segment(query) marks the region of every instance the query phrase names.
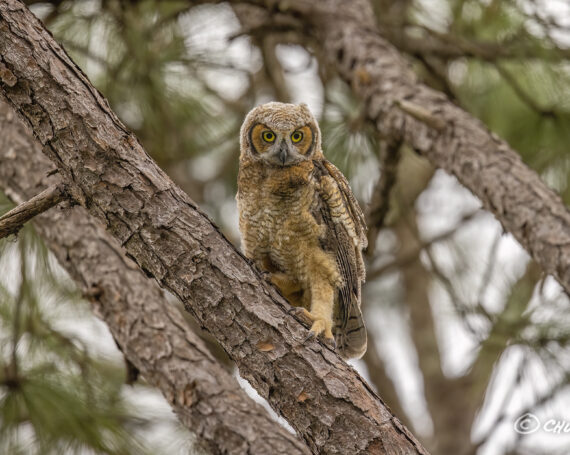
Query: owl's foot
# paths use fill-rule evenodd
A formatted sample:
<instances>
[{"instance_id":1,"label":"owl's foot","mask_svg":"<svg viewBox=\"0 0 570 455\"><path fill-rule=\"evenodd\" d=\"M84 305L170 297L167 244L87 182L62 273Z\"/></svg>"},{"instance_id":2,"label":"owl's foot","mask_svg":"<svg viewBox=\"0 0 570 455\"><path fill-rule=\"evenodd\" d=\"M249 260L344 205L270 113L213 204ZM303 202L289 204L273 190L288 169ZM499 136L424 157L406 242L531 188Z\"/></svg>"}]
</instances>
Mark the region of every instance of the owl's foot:
<instances>
[{"instance_id":1,"label":"owl's foot","mask_svg":"<svg viewBox=\"0 0 570 455\"><path fill-rule=\"evenodd\" d=\"M270 283L272 283L271 277L271 273L264 270L258 269L262 279Z\"/></svg>"},{"instance_id":2,"label":"owl's foot","mask_svg":"<svg viewBox=\"0 0 570 455\"><path fill-rule=\"evenodd\" d=\"M332 331L332 321L328 321L322 317L316 316L302 307L295 307L290 311L311 326L307 340L323 335L324 342L332 348L336 348L336 343Z\"/></svg>"}]
</instances>

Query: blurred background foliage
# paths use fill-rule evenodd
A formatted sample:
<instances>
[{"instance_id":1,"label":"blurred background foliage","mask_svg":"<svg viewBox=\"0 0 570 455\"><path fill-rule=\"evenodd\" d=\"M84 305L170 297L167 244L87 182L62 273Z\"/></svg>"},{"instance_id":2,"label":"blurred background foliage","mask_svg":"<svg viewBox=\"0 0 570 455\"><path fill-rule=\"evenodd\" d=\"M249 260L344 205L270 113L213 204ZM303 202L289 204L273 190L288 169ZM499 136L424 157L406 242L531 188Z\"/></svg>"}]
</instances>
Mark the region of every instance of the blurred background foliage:
<instances>
[{"instance_id":1,"label":"blurred background foliage","mask_svg":"<svg viewBox=\"0 0 570 455\"><path fill-rule=\"evenodd\" d=\"M570 419L568 393L570 317L568 298L552 278L544 276L521 248L455 179L434 168L405 147L392 151L366 120L362 103L320 60L318 49L306 37L268 31L248 35L247 17L227 4L195 5L189 1L58 0L50 2L26 1L102 93L160 166L205 210L237 247L239 243L235 202L239 128L246 113L255 105L270 100L307 102L322 124L325 154L347 175L366 212L383 214L372 220L364 303L371 344L365 358L354 363L405 423L409 424L435 454L570 453L570 435L538 434L523 436L513 431L513 420L529 410L542 418ZM29 226L16 237L0 241L0 453L175 453L192 451L192 437L179 426L160 395L141 380L134 386L125 386L123 361L105 327L90 314L88 307ZM374 0L373 4L380 33L405 54L424 83L444 92L519 151L521 158L570 204L570 5L562 0ZM12 206L2 198L0 210L6 211Z\"/></svg>"}]
</instances>

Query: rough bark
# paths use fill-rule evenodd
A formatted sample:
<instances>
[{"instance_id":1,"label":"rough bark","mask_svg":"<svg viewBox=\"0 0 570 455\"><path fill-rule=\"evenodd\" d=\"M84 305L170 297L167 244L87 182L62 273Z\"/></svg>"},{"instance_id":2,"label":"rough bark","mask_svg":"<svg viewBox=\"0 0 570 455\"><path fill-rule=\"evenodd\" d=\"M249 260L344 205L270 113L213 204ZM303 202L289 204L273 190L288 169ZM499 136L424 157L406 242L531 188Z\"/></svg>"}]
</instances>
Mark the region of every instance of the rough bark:
<instances>
[{"instance_id":1,"label":"rough bark","mask_svg":"<svg viewBox=\"0 0 570 455\"><path fill-rule=\"evenodd\" d=\"M530 254L546 273L553 275L570 294L570 212L559 196L546 185L535 172L524 164L518 154L505 142L492 133L479 121L454 104L443 94L419 83L410 65L393 46L377 33L372 8L366 0L355 0L349 3L339 0L325 0L318 2L306 0L257 0L247 2L257 4L267 15L260 19L259 26L265 29L291 27L308 35L317 47L316 53L325 59L365 102L367 117L377 128L379 133L391 142L403 141L430 160L432 164L456 176L460 182L478 197L485 208L495 215L506 231L510 232Z\"/></svg>"},{"instance_id":2,"label":"rough bark","mask_svg":"<svg viewBox=\"0 0 570 455\"><path fill-rule=\"evenodd\" d=\"M34 219L36 229L87 298L91 301L95 313L106 322L113 336L126 356L142 373L146 380L160 390L172 406L182 423L197 436L201 444L213 453L250 454L305 454L309 452L305 445L273 420L263 407L255 403L239 385L236 379L211 356L201 339L189 328L178 308L168 302L157 284L146 278L132 261L125 256L116 240L107 233L102 226L80 206L50 210ZM49 185L56 185L62 180L57 174L49 175L55 166L42 154L41 147L16 117L8 105L2 102L0 106L0 185L14 202L25 200Z\"/></svg>"},{"instance_id":3,"label":"rough bark","mask_svg":"<svg viewBox=\"0 0 570 455\"><path fill-rule=\"evenodd\" d=\"M73 198L100 219L142 269L183 301L187 310L215 336L239 367L240 372L301 435L314 453L391 453L406 454L427 453L356 372L327 347L315 340L307 340L308 330L287 312L290 307L217 230L188 197L156 165L144 151L136 138L123 125L83 74L24 5L15 0L0 1L0 92L30 127L43 146L44 153L55 163ZM162 349L162 342L147 343L147 349Z\"/></svg>"}]
</instances>

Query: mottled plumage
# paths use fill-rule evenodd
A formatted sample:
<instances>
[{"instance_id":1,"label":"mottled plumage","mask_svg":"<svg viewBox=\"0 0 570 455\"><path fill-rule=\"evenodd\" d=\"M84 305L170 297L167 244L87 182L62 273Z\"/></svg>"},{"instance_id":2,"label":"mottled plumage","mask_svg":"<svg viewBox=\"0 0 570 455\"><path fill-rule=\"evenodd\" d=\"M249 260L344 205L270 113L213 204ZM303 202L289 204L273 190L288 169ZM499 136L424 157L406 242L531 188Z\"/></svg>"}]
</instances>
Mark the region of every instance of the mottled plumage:
<instances>
[{"instance_id":1,"label":"mottled plumage","mask_svg":"<svg viewBox=\"0 0 570 455\"><path fill-rule=\"evenodd\" d=\"M364 280L365 273L361 250L366 246L366 228L362 212L343 174L323 156L318 124L306 105L268 103L251 110L242 125L240 142L241 150L237 197L244 253L270 274L272 281L292 304L305 309L304 315L312 321L311 332L315 335L323 334L326 340L335 340L340 354L346 358L361 357L366 349L366 333L361 312L361 284Z\"/></svg>"}]
</instances>

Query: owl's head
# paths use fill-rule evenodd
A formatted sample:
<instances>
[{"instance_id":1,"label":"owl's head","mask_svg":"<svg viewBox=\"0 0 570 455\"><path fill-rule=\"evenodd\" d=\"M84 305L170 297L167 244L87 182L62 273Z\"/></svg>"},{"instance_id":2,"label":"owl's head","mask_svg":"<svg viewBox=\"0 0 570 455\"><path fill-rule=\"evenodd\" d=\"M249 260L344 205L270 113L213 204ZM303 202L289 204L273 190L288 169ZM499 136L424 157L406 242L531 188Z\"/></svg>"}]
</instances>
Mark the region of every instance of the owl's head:
<instances>
[{"instance_id":1,"label":"owl's head","mask_svg":"<svg viewBox=\"0 0 570 455\"><path fill-rule=\"evenodd\" d=\"M250 159L264 162L271 165L284 167L293 165L305 160L318 158L322 158L320 131L316 120L305 103L297 105L275 102L271 102L256 107L248 113L241 128L240 143L241 159Z\"/></svg>"}]
</instances>

